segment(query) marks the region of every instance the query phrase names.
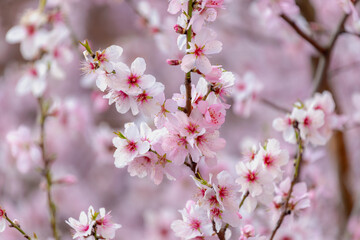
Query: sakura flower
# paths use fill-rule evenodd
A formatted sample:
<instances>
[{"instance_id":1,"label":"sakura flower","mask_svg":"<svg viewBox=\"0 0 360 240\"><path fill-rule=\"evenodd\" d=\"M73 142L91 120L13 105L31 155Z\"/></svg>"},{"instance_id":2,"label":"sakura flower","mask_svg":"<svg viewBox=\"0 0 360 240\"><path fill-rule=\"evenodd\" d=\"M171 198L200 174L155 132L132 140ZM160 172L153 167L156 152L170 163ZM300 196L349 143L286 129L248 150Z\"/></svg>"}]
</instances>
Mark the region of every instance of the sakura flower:
<instances>
[{"instance_id":1,"label":"sakura flower","mask_svg":"<svg viewBox=\"0 0 360 240\"><path fill-rule=\"evenodd\" d=\"M291 115L293 119L295 119L299 124L300 135L302 139L310 142L315 145L323 145L326 143L326 139L322 136L320 134L318 130L318 129L324 125L324 112L320 110L317 110L311 109L307 111L303 109L294 108L294 109Z\"/></svg>"},{"instance_id":2,"label":"sakura flower","mask_svg":"<svg viewBox=\"0 0 360 240\"><path fill-rule=\"evenodd\" d=\"M149 149L150 146L148 141L142 141L139 131L137 127L134 123L126 123L125 126L125 132L121 137L117 137L113 138L113 145L117 148L114 154L115 162L115 166L119 168L123 168L134 159L137 155L146 153Z\"/></svg>"},{"instance_id":3,"label":"sakura flower","mask_svg":"<svg viewBox=\"0 0 360 240\"><path fill-rule=\"evenodd\" d=\"M240 231L241 233L239 240L264 240L267 238L264 236L255 235L255 229L253 225L248 224L243 227L242 227Z\"/></svg>"},{"instance_id":4,"label":"sakura flower","mask_svg":"<svg viewBox=\"0 0 360 240\"><path fill-rule=\"evenodd\" d=\"M121 225L119 224L114 223L111 221L111 217L110 212L106 213L105 210L105 208L100 208L99 211L99 215L97 216L96 223L96 234L101 237L107 239L114 239L115 237L115 233L117 229L121 228Z\"/></svg>"},{"instance_id":5,"label":"sakura flower","mask_svg":"<svg viewBox=\"0 0 360 240\"><path fill-rule=\"evenodd\" d=\"M255 159L254 161L249 162L245 163L240 161L236 166L236 172L240 177L236 179L236 182L241 185L241 192L245 192L249 191L249 194L253 197L259 196L261 194L265 191L264 188L271 188L271 177L264 169L260 161Z\"/></svg>"},{"instance_id":6,"label":"sakura flower","mask_svg":"<svg viewBox=\"0 0 360 240\"><path fill-rule=\"evenodd\" d=\"M289 153L285 150L280 149L280 145L278 141L275 139L269 139L264 147L261 147L258 153L255 158L256 159L264 164L264 166L271 174L273 178L275 178L280 177L282 172L281 167L287 164L289 160Z\"/></svg>"},{"instance_id":7,"label":"sakura flower","mask_svg":"<svg viewBox=\"0 0 360 240\"><path fill-rule=\"evenodd\" d=\"M112 45L101 52L100 50L95 53L95 56L94 61L98 63L99 67L104 71L108 73L110 73L114 70L115 66L114 65L121 61L120 60L123 50L120 46L115 45Z\"/></svg>"},{"instance_id":8,"label":"sakura flower","mask_svg":"<svg viewBox=\"0 0 360 240\"><path fill-rule=\"evenodd\" d=\"M9 143L12 156L16 159L17 168L20 172L25 173L29 171L31 167L35 164L40 164L42 157L40 148L33 139L31 134L30 129L24 126L20 126L17 130L9 132L6 137L8 143Z\"/></svg>"},{"instance_id":9,"label":"sakura flower","mask_svg":"<svg viewBox=\"0 0 360 240\"><path fill-rule=\"evenodd\" d=\"M144 74L146 68L146 64L144 58L136 58L131 65L131 70L125 64L119 63L115 66L116 75L116 79L113 83L112 88L123 91L127 94L132 96L137 95L142 93L144 89L147 89L153 86L156 80L152 75L148 75Z\"/></svg>"},{"instance_id":10,"label":"sakura flower","mask_svg":"<svg viewBox=\"0 0 360 240\"><path fill-rule=\"evenodd\" d=\"M38 97L42 96L46 88L46 78L47 68L46 63L38 61L29 67L25 73L20 79L17 85L16 90L18 94L22 95L26 94L30 92L36 97Z\"/></svg>"},{"instance_id":11,"label":"sakura flower","mask_svg":"<svg viewBox=\"0 0 360 240\"><path fill-rule=\"evenodd\" d=\"M79 221L74 219L70 217L67 221L64 221L71 227L75 230L75 233L73 235L73 239L77 239L78 238L82 239L87 237L91 235L95 222L91 217L90 215L89 219L87 215L83 210L80 214Z\"/></svg>"},{"instance_id":12,"label":"sakura flower","mask_svg":"<svg viewBox=\"0 0 360 240\"><path fill-rule=\"evenodd\" d=\"M205 158L206 159L204 159L208 166L212 166L212 165L216 164L216 153L220 150L224 148L226 143L225 139L219 137L220 133L216 130L213 131L208 131L203 134L196 137L195 141L195 145L196 147Z\"/></svg>"},{"instance_id":13,"label":"sakura flower","mask_svg":"<svg viewBox=\"0 0 360 240\"><path fill-rule=\"evenodd\" d=\"M164 91L164 85L161 83L157 82L149 88L143 91L135 97L136 103L137 103L138 111L139 111L145 115L150 117L161 111L161 105L160 100L163 99Z\"/></svg>"},{"instance_id":14,"label":"sakura flower","mask_svg":"<svg viewBox=\"0 0 360 240\"><path fill-rule=\"evenodd\" d=\"M213 40L216 38L216 34L211 30L204 27L195 37L194 42L189 42L190 47L191 48L187 50L187 54L183 57L181 65L181 69L185 72L189 72L196 67L201 73L206 74L210 73L212 69L211 63L210 62L206 55L219 53L222 49L222 43L217 40Z\"/></svg>"},{"instance_id":15,"label":"sakura flower","mask_svg":"<svg viewBox=\"0 0 360 240\"><path fill-rule=\"evenodd\" d=\"M288 113L285 117L281 118L282 117L274 119L273 123L272 124L274 129L277 131L283 132L283 136L284 140L290 143L295 144L296 142L296 138L295 131L293 126L294 120Z\"/></svg>"},{"instance_id":16,"label":"sakura flower","mask_svg":"<svg viewBox=\"0 0 360 240\"><path fill-rule=\"evenodd\" d=\"M6 37L6 41L10 43L20 43L20 51L23 57L27 60L32 60L38 55L43 43L46 38L46 34L45 30L39 28L46 22L46 16L39 10L29 10L21 19L20 24L13 27L7 32Z\"/></svg>"},{"instance_id":17,"label":"sakura flower","mask_svg":"<svg viewBox=\"0 0 360 240\"><path fill-rule=\"evenodd\" d=\"M206 210L197 205L193 201L188 201L186 208L180 211L182 215L183 220L177 220L172 223L171 227L177 236L186 239L191 239L196 237L207 236L211 235L213 233L211 221L207 218Z\"/></svg>"},{"instance_id":18,"label":"sakura flower","mask_svg":"<svg viewBox=\"0 0 360 240\"><path fill-rule=\"evenodd\" d=\"M202 100L203 100L206 95L208 91L208 85L207 81L203 78L200 78L196 86L192 85L191 95L192 97L192 102L191 100L192 105L196 105ZM185 85L181 85L180 90L180 94L176 93L174 94L172 99L176 102L179 107L185 107L186 105L186 90Z\"/></svg>"},{"instance_id":19,"label":"sakura flower","mask_svg":"<svg viewBox=\"0 0 360 240\"><path fill-rule=\"evenodd\" d=\"M1 232L5 231L6 225L6 221L5 214L6 214L4 209L1 208L1 205L0 208L0 232Z\"/></svg>"},{"instance_id":20,"label":"sakura flower","mask_svg":"<svg viewBox=\"0 0 360 240\"><path fill-rule=\"evenodd\" d=\"M127 112L131 109L133 115L135 115L139 113L138 108L137 106L135 97L131 96L130 96L124 92L125 91L111 89L104 97L104 98L109 99L109 105L115 103L115 107L118 112L123 114Z\"/></svg>"},{"instance_id":21,"label":"sakura flower","mask_svg":"<svg viewBox=\"0 0 360 240\"><path fill-rule=\"evenodd\" d=\"M225 108L223 104L213 104L209 106L209 103L206 101L201 101L198 105L200 112L204 115L204 119L207 124L211 127L220 128L221 126L225 121L225 117L226 113Z\"/></svg>"},{"instance_id":22,"label":"sakura flower","mask_svg":"<svg viewBox=\"0 0 360 240\"><path fill-rule=\"evenodd\" d=\"M235 182L231 175L226 171L221 171L217 176L217 184L214 184L213 186L216 193L217 198L220 204L226 209L233 209L231 210L238 208L237 199L238 186Z\"/></svg>"},{"instance_id":23,"label":"sakura flower","mask_svg":"<svg viewBox=\"0 0 360 240\"><path fill-rule=\"evenodd\" d=\"M307 191L307 187L305 183L303 182L299 182L301 183L297 183L293 186L293 190L289 201L289 209L295 213L296 214L300 211L309 207L310 207L310 200ZM279 188L275 188L275 193L276 191L278 199L277 201L281 203L280 205L285 202L286 198L288 197L288 193L290 189L291 184L291 180L288 176L284 181L280 183Z\"/></svg>"},{"instance_id":24,"label":"sakura flower","mask_svg":"<svg viewBox=\"0 0 360 240\"><path fill-rule=\"evenodd\" d=\"M161 109L156 115L154 121L156 127L160 128L164 126L167 118L168 114L174 113L178 108L178 107L177 103L173 100L172 99L168 99L161 105Z\"/></svg>"}]
</instances>

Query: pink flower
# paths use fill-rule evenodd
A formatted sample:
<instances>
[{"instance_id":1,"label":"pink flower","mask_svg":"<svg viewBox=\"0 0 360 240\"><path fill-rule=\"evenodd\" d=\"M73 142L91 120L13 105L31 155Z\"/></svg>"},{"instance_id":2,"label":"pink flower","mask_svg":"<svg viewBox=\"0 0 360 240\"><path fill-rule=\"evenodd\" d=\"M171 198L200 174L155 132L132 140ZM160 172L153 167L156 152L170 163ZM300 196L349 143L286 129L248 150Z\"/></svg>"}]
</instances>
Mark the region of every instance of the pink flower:
<instances>
[{"instance_id":1,"label":"pink flower","mask_svg":"<svg viewBox=\"0 0 360 240\"><path fill-rule=\"evenodd\" d=\"M275 118L272 124L273 128L277 131L283 132L283 136L284 140L290 143L295 144L296 142L296 138L295 131L293 127L294 120L288 113L286 116L282 118Z\"/></svg>"},{"instance_id":2,"label":"pink flower","mask_svg":"<svg viewBox=\"0 0 360 240\"><path fill-rule=\"evenodd\" d=\"M146 68L146 64L144 58L136 58L131 65L131 70L126 65L122 63L118 63L115 67L116 75L111 87L116 90L120 90L124 92L129 95L135 96L142 93L144 89L148 89L154 85L156 80L152 75L148 75L144 74Z\"/></svg>"},{"instance_id":3,"label":"pink flower","mask_svg":"<svg viewBox=\"0 0 360 240\"><path fill-rule=\"evenodd\" d=\"M9 143L12 156L16 159L17 168L20 172L25 173L29 171L31 167L35 164L37 165L41 163L42 157L40 148L34 141L31 134L30 129L24 126L20 126L17 130L9 132L6 137L8 143Z\"/></svg>"},{"instance_id":4,"label":"pink flower","mask_svg":"<svg viewBox=\"0 0 360 240\"><path fill-rule=\"evenodd\" d=\"M111 46L102 51L96 51L94 61L98 63L99 67L104 71L108 73L111 73L115 68L115 66L120 60L123 50L120 46L115 45L111 45Z\"/></svg>"},{"instance_id":5,"label":"pink flower","mask_svg":"<svg viewBox=\"0 0 360 240\"><path fill-rule=\"evenodd\" d=\"M264 188L271 188L271 177L264 169L261 162L255 159L254 161L249 162L245 163L240 161L236 166L236 172L240 177L236 179L236 182L241 185L241 191L245 193L245 192L249 191L249 194L253 197L258 196L264 192Z\"/></svg>"},{"instance_id":6,"label":"pink flower","mask_svg":"<svg viewBox=\"0 0 360 240\"><path fill-rule=\"evenodd\" d=\"M188 201L186 208L180 211L182 215L183 220L177 220L172 223L171 227L177 236L186 239L191 239L196 237L205 236L209 236L213 233L211 221L208 219L207 215L206 210L198 205L191 201Z\"/></svg>"},{"instance_id":7,"label":"pink flower","mask_svg":"<svg viewBox=\"0 0 360 240\"><path fill-rule=\"evenodd\" d=\"M190 49L187 50L187 54L183 57L181 65L181 69L185 72L189 72L196 67L201 73L206 74L210 73L212 69L211 63L210 62L206 55L219 53L222 49L222 44L220 41L214 40L216 38L216 34L210 29L204 28L195 36L194 42L190 42Z\"/></svg>"},{"instance_id":8,"label":"pink flower","mask_svg":"<svg viewBox=\"0 0 360 240\"><path fill-rule=\"evenodd\" d=\"M220 133L216 130L212 131L208 131L203 134L196 137L195 141L195 145L196 147L201 153L205 158L205 162L210 166L216 164L216 154L217 152L225 147L226 143L225 139L219 137Z\"/></svg>"},{"instance_id":9,"label":"pink flower","mask_svg":"<svg viewBox=\"0 0 360 240\"><path fill-rule=\"evenodd\" d=\"M46 31L40 28L42 25L46 23L46 15L42 12L38 10L31 10L27 12L22 17L19 25L14 26L7 32L6 37L6 41L10 43L20 43L20 51L25 60L32 60L38 55L43 44L46 39Z\"/></svg>"},{"instance_id":10,"label":"pink flower","mask_svg":"<svg viewBox=\"0 0 360 240\"><path fill-rule=\"evenodd\" d=\"M134 123L126 123L125 126L125 131L123 137L117 137L113 138L113 145L117 148L114 154L115 160L115 166L119 168L123 168L124 167L131 162L134 158L140 154L144 154L149 150L150 146L149 142L141 140L141 136L137 127Z\"/></svg>"},{"instance_id":11,"label":"pink flower","mask_svg":"<svg viewBox=\"0 0 360 240\"><path fill-rule=\"evenodd\" d=\"M318 130L324 125L324 112L320 110L317 110L311 109L307 111L304 109L299 109L295 107L292 112L291 117L296 120L299 124L298 126L300 131L300 135L303 140L309 142L310 142L315 145L323 145L326 143L326 139L322 136L321 135Z\"/></svg>"},{"instance_id":12,"label":"pink flower","mask_svg":"<svg viewBox=\"0 0 360 240\"><path fill-rule=\"evenodd\" d=\"M156 114L154 121L156 127L161 128L164 126L168 115L173 113L178 110L178 106L176 102L175 101L171 99L167 99L161 106L161 107L160 111Z\"/></svg>"},{"instance_id":13,"label":"pink flower","mask_svg":"<svg viewBox=\"0 0 360 240\"><path fill-rule=\"evenodd\" d=\"M105 210L105 208L100 208L99 210L99 214L96 219L96 230L97 235L103 238L108 239L114 239L115 237L115 233L117 229L121 228L121 225L119 224L114 223L111 221L111 217L110 212L106 213Z\"/></svg>"},{"instance_id":14,"label":"pink flower","mask_svg":"<svg viewBox=\"0 0 360 240\"><path fill-rule=\"evenodd\" d=\"M198 105L198 108L203 115L204 115L204 119L207 124L211 127L215 127L217 129L221 127L221 126L225 121L226 112L223 104L216 104L208 105L210 104L206 101L200 101Z\"/></svg>"},{"instance_id":15,"label":"pink flower","mask_svg":"<svg viewBox=\"0 0 360 240\"><path fill-rule=\"evenodd\" d=\"M280 146L279 142L275 139L269 139L265 145L265 146L261 147L255 158L255 160L257 160L263 163L264 167L267 169L274 179L276 178L281 177L282 173L281 167L287 164L289 160L289 153L285 150L280 149Z\"/></svg>"},{"instance_id":16,"label":"pink flower","mask_svg":"<svg viewBox=\"0 0 360 240\"><path fill-rule=\"evenodd\" d=\"M36 62L30 66L25 73L20 79L17 85L16 90L18 94L22 95L26 94L30 92L36 97L38 97L42 96L45 90L47 85L46 80L47 66L45 62L42 62L38 61Z\"/></svg>"},{"instance_id":17,"label":"pink flower","mask_svg":"<svg viewBox=\"0 0 360 240\"><path fill-rule=\"evenodd\" d=\"M137 115L138 113L138 108L137 106L135 97L131 96L130 96L124 92L125 91L111 89L108 94L103 97L109 99L109 105L115 103L116 109L118 112L123 114L127 112L131 109L133 115Z\"/></svg>"},{"instance_id":18,"label":"pink flower","mask_svg":"<svg viewBox=\"0 0 360 240\"><path fill-rule=\"evenodd\" d=\"M79 221L72 218L71 217L66 221L65 222L76 231L75 232L73 235L73 239L79 238L81 239L86 238L86 237L91 235L92 230L95 223L96 222L92 219L91 215L87 216L87 215L83 210L80 214ZM89 209L90 212L90 208L93 208L91 206Z\"/></svg>"}]
</instances>

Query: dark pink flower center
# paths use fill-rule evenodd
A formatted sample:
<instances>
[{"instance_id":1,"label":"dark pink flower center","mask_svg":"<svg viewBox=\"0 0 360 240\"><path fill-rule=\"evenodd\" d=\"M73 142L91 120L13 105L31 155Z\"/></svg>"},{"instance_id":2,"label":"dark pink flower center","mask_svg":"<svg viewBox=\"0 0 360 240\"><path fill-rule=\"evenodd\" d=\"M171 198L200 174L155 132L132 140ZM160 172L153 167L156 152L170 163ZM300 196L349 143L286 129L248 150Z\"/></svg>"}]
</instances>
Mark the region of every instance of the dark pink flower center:
<instances>
[{"instance_id":1,"label":"dark pink flower center","mask_svg":"<svg viewBox=\"0 0 360 240\"><path fill-rule=\"evenodd\" d=\"M106 60L106 56L104 52L100 53L96 52L98 53L96 53L98 61L101 63L105 62Z\"/></svg>"},{"instance_id":2,"label":"dark pink flower center","mask_svg":"<svg viewBox=\"0 0 360 240\"><path fill-rule=\"evenodd\" d=\"M222 197L222 199L228 196L229 196L229 192L227 187L224 187L218 186L219 188L219 195L221 199Z\"/></svg>"},{"instance_id":3,"label":"dark pink flower center","mask_svg":"<svg viewBox=\"0 0 360 240\"><path fill-rule=\"evenodd\" d=\"M137 146L136 142L132 141L128 141L128 145L126 147L129 152L133 152L137 150Z\"/></svg>"},{"instance_id":4,"label":"dark pink flower center","mask_svg":"<svg viewBox=\"0 0 360 240\"><path fill-rule=\"evenodd\" d=\"M267 167L268 166L272 165L274 159L268 154L266 154L264 158L264 163Z\"/></svg>"},{"instance_id":5,"label":"dark pink flower center","mask_svg":"<svg viewBox=\"0 0 360 240\"><path fill-rule=\"evenodd\" d=\"M5 214L4 210L0 209L0 220L4 215Z\"/></svg>"},{"instance_id":6,"label":"dark pink flower center","mask_svg":"<svg viewBox=\"0 0 360 240\"><path fill-rule=\"evenodd\" d=\"M303 122L304 125L308 127L309 126L311 125L311 119L307 116L306 116Z\"/></svg>"},{"instance_id":7,"label":"dark pink flower center","mask_svg":"<svg viewBox=\"0 0 360 240\"><path fill-rule=\"evenodd\" d=\"M203 48L201 48L197 46L196 47L196 48L194 52L195 56L198 57L202 55L204 55L203 52Z\"/></svg>"},{"instance_id":8,"label":"dark pink flower center","mask_svg":"<svg viewBox=\"0 0 360 240\"><path fill-rule=\"evenodd\" d=\"M117 94L117 98L123 100L124 100L128 98L128 95L124 92L122 91L118 91Z\"/></svg>"},{"instance_id":9,"label":"dark pink flower center","mask_svg":"<svg viewBox=\"0 0 360 240\"><path fill-rule=\"evenodd\" d=\"M30 73L33 77L37 77L38 75L37 70L35 68L31 68L29 72L30 72Z\"/></svg>"},{"instance_id":10,"label":"dark pink flower center","mask_svg":"<svg viewBox=\"0 0 360 240\"><path fill-rule=\"evenodd\" d=\"M248 181L249 182L253 182L257 180L257 174L254 172L249 171L249 172L246 177Z\"/></svg>"},{"instance_id":11,"label":"dark pink flower center","mask_svg":"<svg viewBox=\"0 0 360 240\"><path fill-rule=\"evenodd\" d=\"M136 74L130 74L132 75L128 76L128 84L132 87L137 86L139 81L138 82L139 78Z\"/></svg>"},{"instance_id":12,"label":"dark pink flower center","mask_svg":"<svg viewBox=\"0 0 360 240\"><path fill-rule=\"evenodd\" d=\"M148 98L148 94L144 91L144 92L138 95L137 98L137 102L144 103L144 102L148 102L149 96Z\"/></svg>"},{"instance_id":13,"label":"dark pink flower center","mask_svg":"<svg viewBox=\"0 0 360 240\"><path fill-rule=\"evenodd\" d=\"M199 230L201 225L201 222L199 220L195 219L191 220L190 224L190 228L193 230Z\"/></svg>"},{"instance_id":14,"label":"dark pink flower center","mask_svg":"<svg viewBox=\"0 0 360 240\"><path fill-rule=\"evenodd\" d=\"M186 128L187 132L191 134L195 134L197 131L198 125L197 125L194 123L190 122L188 126Z\"/></svg>"},{"instance_id":15,"label":"dark pink flower center","mask_svg":"<svg viewBox=\"0 0 360 240\"><path fill-rule=\"evenodd\" d=\"M214 208L210 210L212 216L219 217L221 214L221 210L218 208Z\"/></svg>"},{"instance_id":16,"label":"dark pink flower center","mask_svg":"<svg viewBox=\"0 0 360 240\"><path fill-rule=\"evenodd\" d=\"M27 25L26 28L27 33L30 37L31 36L35 33L35 26L33 25Z\"/></svg>"}]
</instances>

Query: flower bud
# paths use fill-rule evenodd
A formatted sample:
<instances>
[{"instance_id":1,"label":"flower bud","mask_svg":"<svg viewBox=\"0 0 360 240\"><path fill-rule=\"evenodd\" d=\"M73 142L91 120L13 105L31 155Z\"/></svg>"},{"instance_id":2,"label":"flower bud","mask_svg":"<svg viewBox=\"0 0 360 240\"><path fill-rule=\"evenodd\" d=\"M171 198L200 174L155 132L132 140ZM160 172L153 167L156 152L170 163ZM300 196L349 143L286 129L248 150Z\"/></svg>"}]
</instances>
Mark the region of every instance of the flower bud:
<instances>
[{"instance_id":1,"label":"flower bud","mask_svg":"<svg viewBox=\"0 0 360 240\"><path fill-rule=\"evenodd\" d=\"M167 63L172 66L180 65L181 63L181 61L179 60L173 59L169 59L168 58Z\"/></svg>"},{"instance_id":2,"label":"flower bud","mask_svg":"<svg viewBox=\"0 0 360 240\"><path fill-rule=\"evenodd\" d=\"M185 29L179 25L177 23L174 27L175 32L180 34L184 34L185 33Z\"/></svg>"}]
</instances>

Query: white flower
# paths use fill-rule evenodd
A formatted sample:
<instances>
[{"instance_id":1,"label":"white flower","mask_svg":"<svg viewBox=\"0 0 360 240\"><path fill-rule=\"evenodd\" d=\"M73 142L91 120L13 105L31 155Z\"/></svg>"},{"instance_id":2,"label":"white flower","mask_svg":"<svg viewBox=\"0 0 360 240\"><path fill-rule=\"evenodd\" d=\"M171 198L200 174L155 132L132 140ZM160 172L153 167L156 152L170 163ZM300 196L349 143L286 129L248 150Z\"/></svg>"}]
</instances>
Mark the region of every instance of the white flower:
<instances>
[{"instance_id":1,"label":"white flower","mask_svg":"<svg viewBox=\"0 0 360 240\"><path fill-rule=\"evenodd\" d=\"M116 137L113 140L113 145L117 148L114 154L115 160L115 166L119 168L123 168L124 167L140 154L144 154L149 150L150 146L149 142L141 140L141 137L138 128L133 122L125 124L125 128L124 137L126 138Z\"/></svg>"},{"instance_id":2,"label":"white flower","mask_svg":"<svg viewBox=\"0 0 360 240\"><path fill-rule=\"evenodd\" d=\"M216 38L216 34L211 30L204 27L195 37L194 42L189 43L190 47L191 48L187 50L187 54L183 57L181 65L181 69L185 72L189 72L196 67L201 73L206 74L210 73L212 69L211 63L210 62L206 55L219 53L222 49L222 43L217 40L213 40Z\"/></svg>"}]
</instances>

